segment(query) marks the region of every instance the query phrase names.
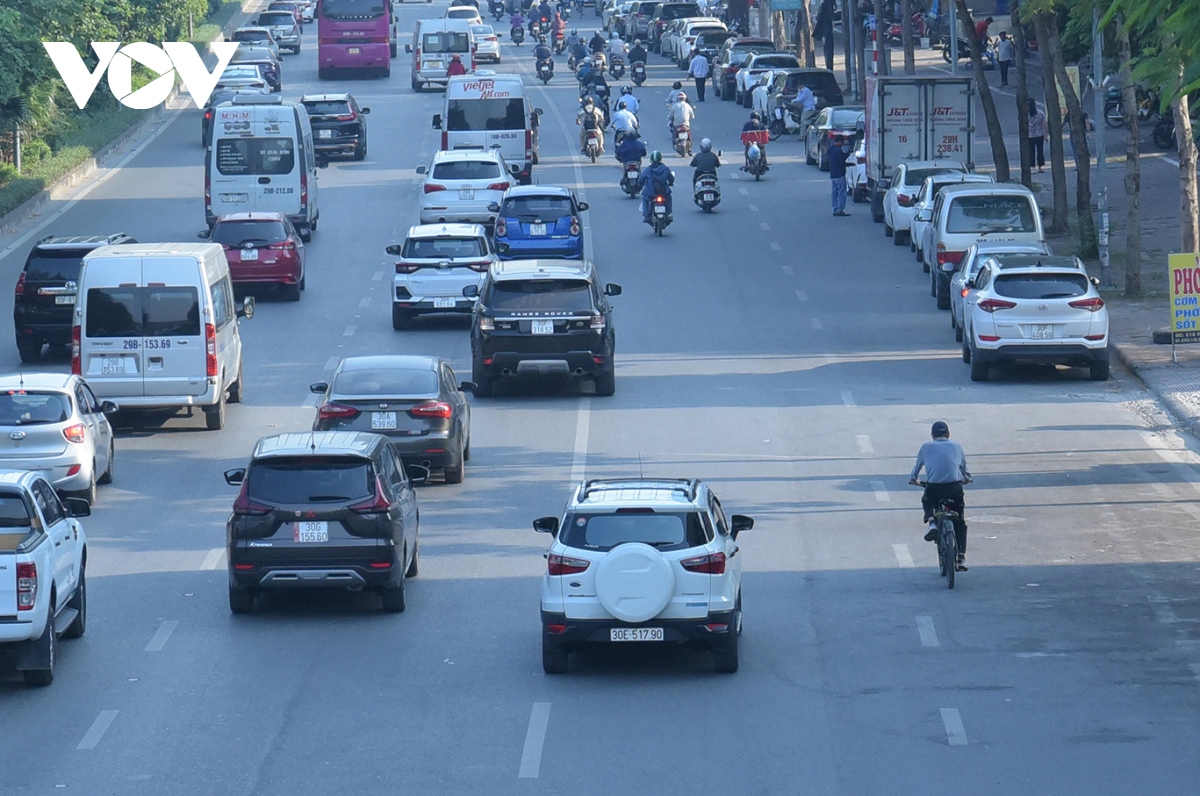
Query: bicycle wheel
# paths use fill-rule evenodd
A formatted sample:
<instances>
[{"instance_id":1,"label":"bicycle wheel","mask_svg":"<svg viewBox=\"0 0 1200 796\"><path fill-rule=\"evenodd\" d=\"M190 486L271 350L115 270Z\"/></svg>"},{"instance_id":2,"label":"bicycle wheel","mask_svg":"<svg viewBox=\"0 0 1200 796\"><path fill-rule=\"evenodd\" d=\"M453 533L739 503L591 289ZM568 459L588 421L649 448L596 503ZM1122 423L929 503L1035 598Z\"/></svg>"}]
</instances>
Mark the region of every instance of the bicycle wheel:
<instances>
[{"instance_id":1,"label":"bicycle wheel","mask_svg":"<svg viewBox=\"0 0 1200 796\"><path fill-rule=\"evenodd\" d=\"M941 536L944 553L944 567L949 589L954 589L957 560L957 550L955 528L953 519L947 517L942 520Z\"/></svg>"}]
</instances>

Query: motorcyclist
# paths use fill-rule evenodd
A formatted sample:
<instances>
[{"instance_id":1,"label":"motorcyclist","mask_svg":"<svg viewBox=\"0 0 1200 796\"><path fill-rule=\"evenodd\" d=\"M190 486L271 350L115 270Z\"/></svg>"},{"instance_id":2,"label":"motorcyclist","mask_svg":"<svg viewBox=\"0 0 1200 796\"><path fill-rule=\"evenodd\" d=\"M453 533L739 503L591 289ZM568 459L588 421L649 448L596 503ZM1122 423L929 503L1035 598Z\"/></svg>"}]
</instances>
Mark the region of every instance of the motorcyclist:
<instances>
[{"instance_id":1,"label":"motorcyclist","mask_svg":"<svg viewBox=\"0 0 1200 796\"><path fill-rule=\"evenodd\" d=\"M615 154L618 161L623 164L631 162L639 162L647 156L647 151L644 143L636 131L622 137L616 147Z\"/></svg>"},{"instance_id":2,"label":"motorcyclist","mask_svg":"<svg viewBox=\"0 0 1200 796\"><path fill-rule=\"evenodd\" d=\"M598 30L589 41L589 49L594 53L600 53L605 50L607 42Z\"/></svg>"},{"instance_id":3,"label":"motorcyclist","mask_svg":"<svg viewBox=\"0 0 1200 796\"><path fill-rule=\"evenodd\" d=\"M548 61L551 63L551 71L553 71L553 53L547 42L545 35L538 37L538 41L533 50L533 56L535 61L535 65L540 69L541 62Z\"/></svg>"},{"instance_id":4,"label":"motorcyclist","mask_svg":"<svg viewBox=\"0 0 1200 796\"><path fill-rule=\"evenodd\" d=\"M519 11L510 16L510 39L512 36L512 32L518 30L523 30L525 25L525 20Z\"/></svg>"},{"instance_id":5,"label":"motorcyclist","mask_svg":"<svg viewBox=\"0 0 1200 796\"><path fill-rule=\"evenodd\" d=\"M598 105L607 117L611 92L603 73L597 70L589 70L581 82L581 88L595 97Z\"/></svg>"},{"instance_id":6,"label":"motorcyclist","mask_svg":"<svg viewBox=\"0 0 1200 796\"><path fill-rule=\"evenodd\" d=\"M926 483L922 501L924 520L930 526L923 539L936 542L938 530L934 518L934 511L938 503L945 500L950 501L952 509L957 512L956 533L958 549L957 570L966 571L965 559L967 527L965 522L963 484L972 480L962 447L956 442L951 441L948 424L943 421L936 421L931 428L931 441L923 444L919 450L915 464L910 474L910 483L916 485L923 467L926 474Z\"/></svg>"},{"instance_id":7,"label":"motorcyclist","mask_svg":"<svg viewBox=\"0 0 1200 796\"><path fill-rule=\"evenodd\" d=\"M639 127L639 123L636 115L624 107L620 107L612 116L611 122L618 144L625 137L631 134L637 134Z\"/></svg>"},{"instance_id":8,"label":"motorcyclist","mask_svg":"<svg viewBox=\"0 0 1200 796\"><path fill-rule=\"evenodd\" d=\"M565 29L565 25L559 13L556 11L551 22L551 31L553 36L556 40L563 35Z\"/></svg>"},{"instance_id":9,"label":"motorcyclist","mask_svg":"<svg viewBox=\"0 0 1200 796\"><path fill-rule=\"evenodd\" d=\"M596 133L601 153L604 151L604 143L603 128L605 123L604 114L595 104L591 95L581 99L582 106L577 115L577 124L581 126L579 138L581 153L587 155L587 132L593 129Z\"/></svg>"},{"instance_id":10,"label":"motorcyclist","mask_svg":"<svg viewBox=\"0 0 1200 796\"><path fill-rule=\"evenodd\" d=\"M750 118L743 126L742 133L753 132L762 132L768 129L762 122L759 113L755 111L751 113ZM749 158L750 142L743 136L745 155L745 164L742 170L749 170L750 164ZM767 166L765 145L759 142L760 157L764 166Z\"/></svg>"},{"instance_id":11,"label":"motorcyclist","mask_svg":"<svg viewBox=\"0 0 1200 796\"><path fill-rule=\"evenodd\" d=\"M793 106L800 111L800 126L802 130L806 129L811 123L817 112L816 98L812 90L803 83L799 83L796 95L791 100Z\"/></svg>"},{"instance_id":12,"label":"motorcyclist","mask_svg":"<svg viewBox=\"0 0 1200 796\"><path fill-rule=\"evenodd\" d=\"M467 70L461 59L461 55L455 54L452 56L451 61L447 68L447 77L467 75Z\"/></svg>"},{"instance_id":13,"label":"motorcyclist","mask_svg":"<svg viewBox=\"0 0 1200 796\"><path fill-rule=\"evenodd\" d=\"M700 151L692 159L689 165L694 169L693 180L693 185L705 174L716 176L717 170L721 164L718 155L712 151L712 143L710 139L706 138L700 142Z\"/></svg>"},{"instance_id":14,"label":"motorcyclist","mask_svg":"<svg viewBox=\"0 0 1200 796\"><path fill-rule=\"evenodd\" d=\"M637 184L641 191L642 202L641 207L644 222L651 223L651 208L655 194L665 196L668 220L672 215L672 194L671 187L674 183L674 174L662 161L662 153L656 150L650 153L650 166L642 171Z\"/></svg>"},{"instance_id":15,"label":"motorcyclist","mask_svg":"<svg viewBox=\"0 0 1200 796\"><path fill-rule=\"evenodd\" d=\"M640 103L634 94L631 86L623 86L621 89L621 95L616 104L617 109L626 108L636 116L640 110Z\"/></svg>"},{"instance_id":16,"label":"motorcyclist","mask_svg":"<svg viewBox=\"0 0 1200 796\"><path fill-rule=\"evenodd\" d=\"M679 81L675 81L672 87L672 91L667 95L666 103L669 107L675 104L681 94L683 94L682 87L682 83Z\"/></svg>"},{"instance_id":17,"label":"motorcyclist","mask_svg":"<svg viewBox=\"0 0 1200 796\"><path fill-rule=\"evenodd\" d=\"M679 91L674 102L668 112L668 120L672 141L674 140L676 130L681 127L691 128L694 117L694 111L688 102L686 93Z\"/></svg>"},{"instance_id":18,"label":"motorcyclist","mask_svg":"<svg viewBox=\"0 0 1200 796\"><path fill-rule=\"evenodd\" d=\"M648 59L648 52L642 45L641 40L637 39L628 53L629 62L632 63L640 62L644 64Z\"/></svg>"},{"instance_id":19,"label":"motorcyclist","mask_svg":"<svg viewBox=\"0 0 1200 796\"><path fill-rule=\"evenodd\" d=\"M623 40L618 35L616 31L613 31L606 45L610 60L615 56L625 58L627 54L627 47Z\"/></svg>"},{"instance_id":20,"label":"motorcyclist","mask_svg":"<svg viewBox=\"0 0 1200 796\"><path fill-rule=\"evenodd\" d=\"M578 33L577 29L572 28L566 40L567 50L574 56L575 49L578 44L582 43L582 40ZM585 57L586 55L586 44L585 46Z\"/></svg>"},{"instance_id":21,"label":"motorcyclist","mask_svg":"<svg viewBox=\"0 0 1200 796\"><path fill-rule=\"evenodd\" d=\"M589 52L585 43L579 38L570 50L569 64L572 68L577 69L587 64L590 71Z\"/></svg>"}]
</instances>

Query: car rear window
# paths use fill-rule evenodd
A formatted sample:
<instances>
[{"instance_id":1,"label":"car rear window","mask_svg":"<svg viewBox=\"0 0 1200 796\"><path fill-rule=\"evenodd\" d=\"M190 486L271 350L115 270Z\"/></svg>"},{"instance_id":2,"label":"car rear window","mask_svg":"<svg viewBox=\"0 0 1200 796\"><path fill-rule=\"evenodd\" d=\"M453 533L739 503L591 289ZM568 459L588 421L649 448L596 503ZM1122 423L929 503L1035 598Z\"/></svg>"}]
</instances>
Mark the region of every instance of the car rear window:
<instances>
[{"instance_id":1,"label":"car rear window","mask_svg":"<svg viewBox=\"0 0 1200 796\"><path fill-rule=\"evenodd\" d=\"M426 54L441 53L464 53L470 50L470 35L463 32L444 31L446 32L427 33L422 36L421 51Z\"/></svg>"},{"instance_id":2,"label":"car rear window","mask_svg":"<svg viewBox=\"0 0 1200 796\"><path fill-rule=\"evenodd\" d=\"M832 127L840 129L855 128L858 123L866 118L863 110L835 110L831 112L830 117Z\"/></svg>"},{"instance_id":3,"label":"car rear window","mask_svg":"<svg viewBox=\"0 0 1200 796\"><path fill-rule=\"evenodd\" d=\"M700 546L710 541L697 512L662 513L646 510L642 511L620 511L616 513L590 514L575 513L568 516L559 537L566 546L605 552L623 543L641 543L650 545L662 550L674 550Z\"/></svg>"},{"instance_id":4,"label":"car rear window","mask_svg":"<svg viewBox=\"0 0 1200 796\"><path fill-rule=\"evenodd\" d=\"M262 77L262 73L258 65L254 64L243 64L239 65L232 65L226 68L222 74L221 79L226 81L237 79L253 79Z\"/></svg>"},{"instance_id":5,"label":"car rear window","mask_svg":"<svg viewBox=\"0 0 1200 796\"><path fill-rule=\"evenodd\" d=\"M437 259L475 257L486 256L487 252L483 239L477 238L410 238L405 241L401 256L410 259Z\"/></svg>"},{"instance_id":6,"label":"car rear window","mask_svg":"<svg viewBox=\"0 0 1200 796\"><path fill-rule=\"evenodd\" d=\"M521 196L506 198L499 215L507 218L530 219L536 218L547 219L558 219L572 214L571 200L567 197L557 196Z\"/></svg>"},{"instance_id":7,"label":"car rear window","mask_svg":"<svg viewBox=\"0 0 1200 796\"><path fill-rule=\"evenodd\" d=\"M793 56L777 55L765 55L756 59L752 67L753 69L768 68L793 68L799 66L798 60Z\"/></svg>"},{"instance_id":8,"label":"car rear window","mask_svg":"<svg viewBox=\"0 0 1200 796\"><path fill-rule=\"evenodd\" d=\"M982 195L957 197L951 200L947 214L946 233L1037 232L1035 213L1032 201L1025 196L991 196Z\"/></svg>"},{"instance_id":9,"label":"car rear window","mask_svg":"<svg viewBox=\"0 0 1200 796\"><path fill-rule=\"evenodd\" d=\"M269 31L265 30L238 30L233 33L232 38L234 41L248 43L263 41L269 41Z\"/></svg>"},{"instance_id":10,"label":"car rear window","mask_svg":"<svg viewBox=\"0 0 1200 796\"><path fill-rule=\"evenodd\" d=\"M199 300L197 288L188 286L161 287L126 287L92 288L87 291L85 331L86 336L96 338L156 336L200 336Z\"/></svg>"},{"instance_id":11,"label":"car rear window","mask_svg":"<svg viewBox=\"0 0 1200 796\"><path fill-rule=\"evenodd\" d=\"M348 101L342 100L335 100L333 101L307 101L303 103L309 116L330 116L349 115L351 111Z\"/></svg>"},{"instance_id":12,"label":"car rear window","mask_svg":"<svg viewBox=\"0 0 1200 796\"><path fill-rule=\"evenodd\" d=\"M664 20L672 20L687 17L702 16L699 7L696 3L674 3L670 4L664 4L660 9L660 18Z\"/></svg>"},{"instance_id":13,"label":"car rear window","mask_svg":"<svg viewBox=\"0 0 1200 796\"><path fill-rule=\"evenodd\" d=\"M472 26L472 33L478 37L481 36L490 36L494 34L492 27L485 25Z\"/></svg>"},{"instance_id":14,"label":"car rear window","mask_svg":"<svg viewBox=\"0 0 1200 796\"><path fill-rule=\"evenodd\" d=\"M294 141L289 138L222 138L217 141L216 154L216 162L219 173L226 176L251 175L281 175L290 174L295 166Z\"/></svg>"},{"instance_id":15,"label":"car rear window","mask_svg":"<svg viewBox=\"0 0 1200 796\"><path fill-rule=\"evenodd\" d=\"M272 12L268 11L260 14L257 21L258 25L270 27L271 26L292 27L295 23L294 15L290 12L282 11L278 11Z\"/></svg>"},{"instance_id":16,"label":"car rear window","mask_svg":"<svg viewBox=\"0 0 1200 796\"><path fill-rule=\"evenodd\" d=\"M31 526L31 516L29 512L29 508L22 497L16 494L6 493L0 495L0 528L27 528ZM0 545L0 550L13 549L6 545Z\"/></svg>"},{"instance_id":17,"label":"car rear window","mask_svg":"<svg viewBox=\"0 0 1200 796\"><path fill-rule=\"evenodd\" d=\"M446 122L448 131L521 130L525 130L526 122L523 99L518 98L491 98L487 99L450 100L448 104Z\"/></svg>"},{"instance_id":18,"label":"car rear window","mask_svg":"<svg viewBox=\"0 0 1200 796\"><path fill-rule=\"evenodd\" d=\"M589 311L593 309L590 285L586 280L505 280L494 283L484 303L495 311Z\"/></svg>"},{"instance_id":19,"label":"car rear window","mask_svg":"<svg viewBox=\"0 0 1200 796\"><path fill-rule=\"evenodd\" d=\"M466 6L460 6L449 9L446 15L447 19L473 19L480 16L478 10L472 7Z\"/></svg>"},{"instance_id":20,"label":"car rear window","mask_svg":"<svg viewBox=\"0 0 1200 796\"><path fill-rule=\"evenodd\" d=\"M716 48L720 46L724 41L736 35L736 33L723 30L706 30L701 32L697 39L696 44L697 47Z\"/></svg>"},{"instance_id":21,"label":"car rear window","mask_svg":"<svg viewBox=\"0 0 1200 796\"><path fill-rule=\"evenodd\" d=\"M1033 299L1077 298L1088 293L1089 285L1086 275L1078 274L1046 273L1025 273L1023 274L999 274L994 281L993 289L996 294L1008 298Z\"/></svg>"},{"instance_id":22,"label":"car rear window","mask_svg":"<svg viewBox=\"0 0 1200 796\"><path fill-rule=\"evenodd\" d=\"M72 414L70 399L62 393L30 392L19 390L0 391L0 426L51 424L63 422Z\"/></svg>"},{"instance_id":23,"label":"car rear window","mask_svg":"<svg viewBox=\"0 0 1200 796\"><path fill-rule=\"evenodd\" d=\"M46 250L33 252L27 262L25 270L26 279L32 281L72 281L78 279L82 258L89 250L64 250L60 251Z\"/></svg>"},{"instance_id":24,"label":"car rear window","mask_svg":"<svg viewBox=\"0 0 1200 796\"><path fill-rule=\"evenodd\" d=\"M425 397L437 395L439 391L437 374L429 369L374 368L345 370L337 375L332 386L334 394L344 396L392 396L396 397L415 396Z\"/></svg>"},{"instance_id":25,"label":"car rear window","mask_svg":"<svg viewBox=\"0 0 1200 796\"><path fill-rule=\"evenodd\" d=\"M276 504L338 503L368 498L373 495L373 468L368 460L360 457L312 457L283 457L259 460L250 466L247 476L247 496L255 500Z\"/></svg>"},{"instance_id":26,"label":"car rear window","mask_svg":"<svg viewBox=\"0 0 1200 796\"><path fill-rule=\"evenodd\" d=\"M219 222L214 226L211 236L213 242L238 248L251 244L256 247L269 245L287 240L289 236L283 222L279 220L263 220L259 221L229 221Z\"/></svg>"},{"instance_id":27,"label":"car rear window","mask_svg":"<svg viewBox=\"0 0 1200 796\"><path fill-rule=\"evenodd\" d=\"M912 169L906 170L905 181L905 185L910 186L918 186L922 184L927 177L948 173L961 173L961 170L957 169L940 167L941 168L932 168Z\"/></svg>"},{"instance_id":28,"label":"car rear window","mask_svg":"<svg viewBox=\"0 0 1200 796\"><path fill-rule=\"evenodd\" d=\"M502 176L500 166L495 161L449 161L435 164L432 175L433 179L452 180L478 180L498 178Z\"/></svg>"}]
</instances>

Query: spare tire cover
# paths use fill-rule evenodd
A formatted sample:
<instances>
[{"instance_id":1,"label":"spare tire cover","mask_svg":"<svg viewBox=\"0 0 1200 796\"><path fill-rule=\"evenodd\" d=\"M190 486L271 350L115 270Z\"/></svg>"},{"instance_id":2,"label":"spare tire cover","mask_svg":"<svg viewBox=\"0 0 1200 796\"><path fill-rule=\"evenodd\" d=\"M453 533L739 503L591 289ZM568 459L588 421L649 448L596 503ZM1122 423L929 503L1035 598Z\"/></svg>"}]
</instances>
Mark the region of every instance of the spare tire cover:
<instances>
[{"instance_id":1,"label":"spare tire cover","mask_svg":"<svg viewBox=\"0 0 1200 796\"><path fill-rule=\"evenodd\" d=\"M611 550L600 564L595 577L596 591L600 603L611 615L624 622L637 623L648 621L658 615L668 604L674 592L674 575L669 562L653 547L639 543L625 543Z\"/></svg>"}]
</instances>

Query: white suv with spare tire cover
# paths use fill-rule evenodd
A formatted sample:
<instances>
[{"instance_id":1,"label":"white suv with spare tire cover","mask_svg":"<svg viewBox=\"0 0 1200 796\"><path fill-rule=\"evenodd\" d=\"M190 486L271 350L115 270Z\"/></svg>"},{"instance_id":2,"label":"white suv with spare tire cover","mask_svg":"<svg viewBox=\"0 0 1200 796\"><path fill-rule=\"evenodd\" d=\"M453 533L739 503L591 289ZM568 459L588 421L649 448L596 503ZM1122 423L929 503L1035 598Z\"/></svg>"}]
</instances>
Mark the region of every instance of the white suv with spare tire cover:
<instances>
[{"instance_id":1,"label":"white suv with spare tire cover","mask_svg":"<svg viewBox=\"0 0 1200 796\"><path fill-rule=\"evenodd\" d=\"M621 479L587 481L576 487L562 518L544 517L533 522L535 530L553 534L541 594L543 665L545 673L565 673L570 651L589 643L691 643L713 651L717 672L735 672L738 667L738 641L742 628L741 569L737 536L753 527L753 519L739 514L727 518L718 499L702 481L691 479Z\"/></svg>"}]
</instances>

